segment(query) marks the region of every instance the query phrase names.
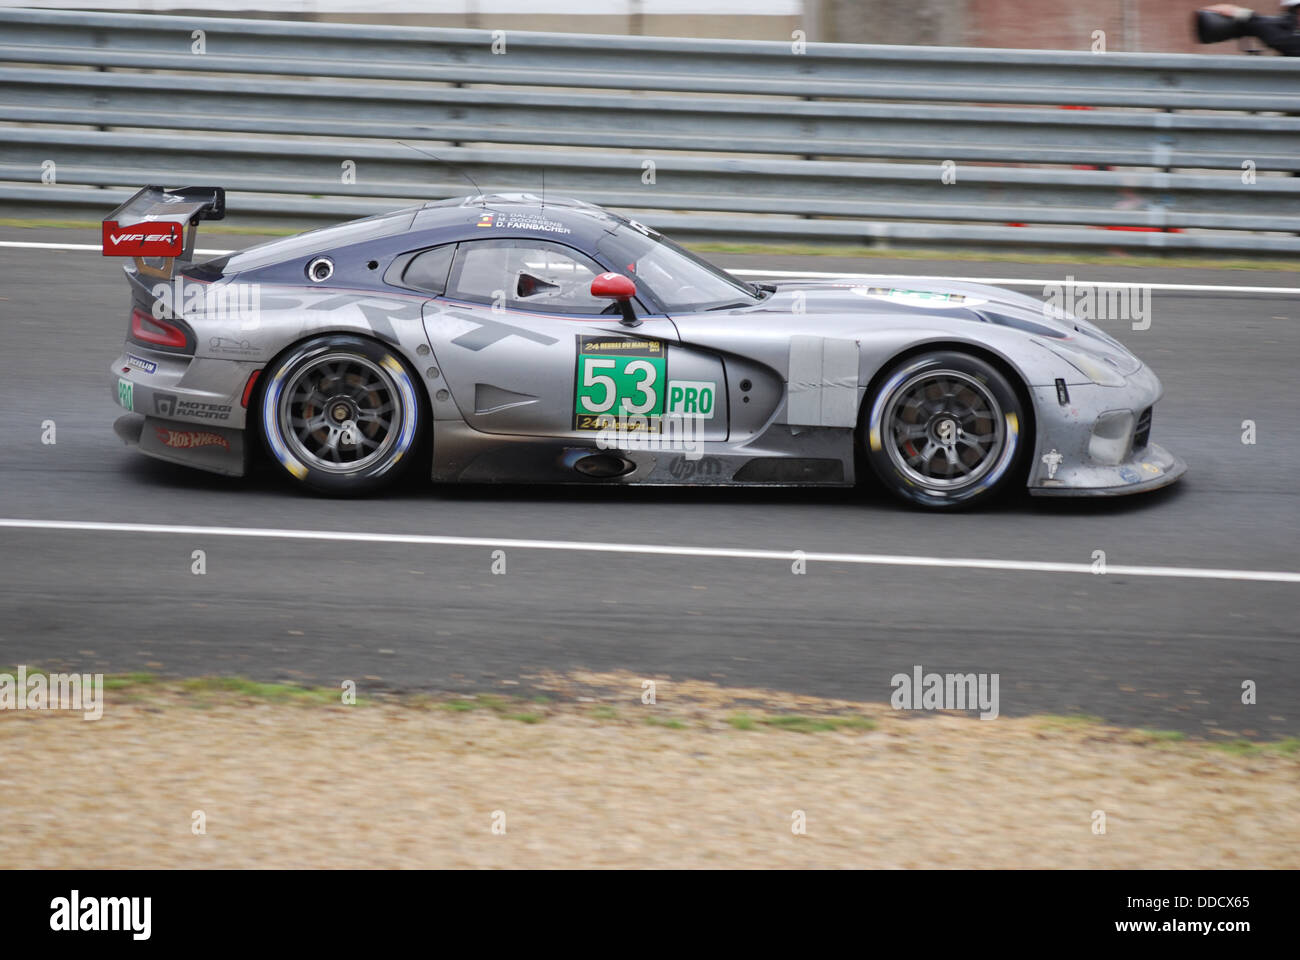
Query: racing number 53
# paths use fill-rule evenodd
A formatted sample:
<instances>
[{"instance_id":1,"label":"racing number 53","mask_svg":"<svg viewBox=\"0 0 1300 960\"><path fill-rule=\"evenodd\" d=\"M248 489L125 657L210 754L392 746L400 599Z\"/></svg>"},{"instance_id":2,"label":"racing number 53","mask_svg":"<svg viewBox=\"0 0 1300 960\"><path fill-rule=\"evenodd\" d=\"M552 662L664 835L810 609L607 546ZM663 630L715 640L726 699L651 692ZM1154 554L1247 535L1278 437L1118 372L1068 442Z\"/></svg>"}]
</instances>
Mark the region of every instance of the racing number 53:
<instances>
[{"instance_id":1,"label":"racing number 53","mask_svg":"<svg viewBox=\"0 0 1300 960\"><path fill-rule=\"evenodd\" d=\"M597 404L591 395L579 393L579 408L586 408L579 412L598 413L607 412L614 404L617 397L615 381L610 377L596 372L600 369L614 369L618 362L613 358L604 358L588 357L584 366L582 387L587 388L598 386L603 389L603 400Z\"/></svg>"},{"instance_id":2,"label":"racing number 53","mask_svg":"<svg viewBox=\"0 0 1300 960\"><path fill-rule=\"evenodd\" d=\"M664 394L662 386L666 372L666 359L659 344L654 344L650 356L650 344L614 342L602 344L611 353L579 355L575 410L576 428L585 429L594 427L586 418L604 415L617 417L630 416L657 418L663 414ZM623 355L609 355L621 347L628 352Z\"/></svg>"},{"instance_id":3,"label":"racing number 53","mask_svg":"<svg viewBox=\"0 0 1300 960\"><path fill-rule=\"evenodd\" d=\"M634 404L626 397L622 398L621 412L633 415L645 415L653 411L660 412L659 392L656 385L658 377L658 369L650 360L634 360L625 367L624 374L632 377L644 370L646 377L634 383L634 389L644 397L644 402Z\"/></svg>"},{"instance_id":4,"label":"racing number 53","mask_svg":"<svg viewBox=\"0 0 1300 960\"><path fill-rule=\"evenodd\" d=\"M598 404L590 394L580 394L579 400L584 412L594 414L606 413L621 399L618 414L645 415L656 411L660 406L658 384L659 368L649 360L639 359L626 362L621 371L625 387L630 386L641 399L636 402L620 391L614 378L596 371L607 369L616 371L620 363L616 358L588 357L585 367L583 387L600 387L603 391L603 398ZM638 380L638 374L645 374Z\"/></svg>"}]
</instances>

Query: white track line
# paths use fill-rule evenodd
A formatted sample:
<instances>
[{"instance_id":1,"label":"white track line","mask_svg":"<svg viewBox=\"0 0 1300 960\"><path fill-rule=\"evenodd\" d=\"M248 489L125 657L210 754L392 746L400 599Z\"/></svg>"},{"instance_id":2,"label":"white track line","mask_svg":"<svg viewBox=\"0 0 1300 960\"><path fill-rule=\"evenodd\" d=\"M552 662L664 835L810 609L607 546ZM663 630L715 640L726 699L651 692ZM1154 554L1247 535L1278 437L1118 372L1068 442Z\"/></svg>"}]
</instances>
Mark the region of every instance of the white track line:
<instances>
[{"instance_id":1,"label":"white track line","mask_svg":"<svg viewBox=\"0 0 1300 960\"><path fill-rule=\"evenodd\" d=\"M21 241L0 241L0 247L24 249L39 249L102 253L102 246L95 244L85 244ZM230 254L237 252L236 250L224 250L205 248L195 250L194 254L218 256Z\"/></svg>"},{"instance_id":2,"label":"white track line","mask_svg":"<svg viewBox=\"0 0 1300 960\"><path fill-rule=\"evenodd\" d=\"M961 281L994 285L1039 287L1066 282L1062 278L1044 279L897 274L846 273L744 269L729 269L730 273L747 276L778 278L850 280L867 279ZM1273 287L1104 281L1095 281L1072 278L1076 288L1086 287L1125 288L1139 287L1154 290L1192 292L1259 293L1295 295L1300 293L1300 287Z\"/></svg>"},{"instance_id":3,"label":"white track line","mask_svg":"<svg viewBox=\"0 0 1300 960\"><path fill-rule=\"evenodd\" d=\"M256 528L19 519L0 518L0 527L6 528L97 532L382 543L386 544L454 546L714 558L778 560L788 562L800 558L811 561L886 566L931 567L1094 575L1092 563L1077 563L873 554L834 553L642 544L614 544L597 542L301 530L274 528ZM1300 572L1122 565L1107 564L1105 575L1294 583L1300 583Z\"/></svg>"},{"instance_id":4,"label":"white track line","mask_svg":"<svg viewBox=\"0 0 1300 960\"><path fill-rule=\"evenodd\" d=\"M850 280L866 278L896 280L934 280L947 282L958 281L1007 286L1041 287L1047 284L1061 284L1066 278L1043 279L896 274L848 273L806 271L731 269L730 273L738 275L777 278ZM1300 287L1276 287L1101 281L1086 281L1075 278L1073 282L1078 287L1130 288L1141 287L1154 290L1192 292L1251 293L1300 295ZM0 248L43 249L103 253L100 245L19 241L0 241ZM207 256L225 256L239 251L203 248L195 250L195 254Z\"/></svg>"}]
</instances>

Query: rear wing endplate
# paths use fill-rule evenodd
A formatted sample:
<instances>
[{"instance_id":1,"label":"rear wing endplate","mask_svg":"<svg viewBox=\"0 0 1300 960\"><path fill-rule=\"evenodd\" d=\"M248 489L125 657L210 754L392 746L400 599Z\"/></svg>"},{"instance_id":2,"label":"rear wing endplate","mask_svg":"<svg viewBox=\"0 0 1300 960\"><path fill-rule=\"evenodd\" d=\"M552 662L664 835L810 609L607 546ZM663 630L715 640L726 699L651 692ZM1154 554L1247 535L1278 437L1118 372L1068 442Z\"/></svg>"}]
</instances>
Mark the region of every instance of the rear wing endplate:
<instances>
[{"instance_id":1,"label":"rear wing endplate","mask_svg":"<svg viewBox=\"0 0 1300 960\"><path fill-rule=\"evenodd\" d=\"M170 280L176 260L187 262L192 259L198 223L202 220L222 220L225 212L225 188L196 186L168 189L158 186L145 186L104 219L102 226L102 251L105 256L132 256L140 273ZM146 258L158 258L162 262L157 265L146 262Z\"/></svg>"}]
</instances>

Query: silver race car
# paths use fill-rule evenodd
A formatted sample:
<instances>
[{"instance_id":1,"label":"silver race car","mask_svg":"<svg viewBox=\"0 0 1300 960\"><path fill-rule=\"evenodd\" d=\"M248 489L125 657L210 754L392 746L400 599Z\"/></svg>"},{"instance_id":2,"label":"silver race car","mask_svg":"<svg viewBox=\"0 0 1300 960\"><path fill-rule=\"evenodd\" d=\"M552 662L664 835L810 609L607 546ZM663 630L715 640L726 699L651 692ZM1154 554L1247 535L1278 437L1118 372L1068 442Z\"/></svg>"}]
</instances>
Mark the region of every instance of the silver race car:
<instances>
[{"instance_id":1,"label":"silver race car","mask_svg":"<svg viewBox=\"0 0 1300 960\"><path fill-rule=\"evenodd\" d=\"M332 495L377 491L411 465L441 482L852 486L867 468L894 494L917 505L945 509L981 503L1022 484L1035 496L1123 495L1171 484L1186 464L1150 440L1152 409L1163 390L1155 375L1110 335L1034 298L975 283L897 283L868 277L847 281L745 283L633 220L579 201L510 193L445 200L285 238L201 263L192 263L197 224L225 215L222 189L145 187L103 223L104 253L130 257L131 320L123 352L112 364L112 396L129 412L114 425L118 435L150 456L224 474L242 475L257 444L299 485Z\"/></svg>"}]
</instances>

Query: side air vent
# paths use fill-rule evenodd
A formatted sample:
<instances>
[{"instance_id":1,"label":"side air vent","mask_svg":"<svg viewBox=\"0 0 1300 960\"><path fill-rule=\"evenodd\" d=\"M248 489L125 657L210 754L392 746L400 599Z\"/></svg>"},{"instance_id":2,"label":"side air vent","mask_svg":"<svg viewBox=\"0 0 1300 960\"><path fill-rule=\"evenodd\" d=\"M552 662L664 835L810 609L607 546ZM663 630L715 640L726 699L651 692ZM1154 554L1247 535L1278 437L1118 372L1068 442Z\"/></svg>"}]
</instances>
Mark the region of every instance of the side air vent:
<instances>
[{"instance_id":1,"label":"side air vent","mask_svg":"<svg viewBox=\"0 0 1300 960\"><path fill-rule=\"evenodd\" d=\"M1152 408L1148 406L1139 416L1135 430L1133 444L1133 451L1139 451L1148 446L1152 422Z\"/></svg>"}]
</instances>

